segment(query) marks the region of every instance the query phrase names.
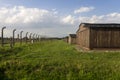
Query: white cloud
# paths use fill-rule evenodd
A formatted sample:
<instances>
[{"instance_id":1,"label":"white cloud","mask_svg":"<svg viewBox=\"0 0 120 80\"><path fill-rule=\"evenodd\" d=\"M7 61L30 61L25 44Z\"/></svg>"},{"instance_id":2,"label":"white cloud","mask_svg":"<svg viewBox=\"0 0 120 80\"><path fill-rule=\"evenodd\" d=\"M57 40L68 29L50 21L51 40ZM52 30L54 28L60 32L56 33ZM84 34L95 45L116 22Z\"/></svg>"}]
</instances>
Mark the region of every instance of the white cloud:
<instances>
[{"instance_id":1,"label":"white cloud","mask_svg":"<svg viewBox=\"0 0 120 80\"><path fill-rule=\"evenodd\" d=\"M42 35L55 36L62 36L68 33L68 31L72 32L73 29L71 29L72 27L71 23L72 24L74 24L74 17L73 17L70 15L66 16L68 17L59 16L58 11L55 9L49 10L37 8L29 8L22 6L16 6L12 7L1 7L0 10L0 23L1 27L5 25L6 26L7 26L6 30L4 30L8 32L5 32L5 37L6 35L10 36L13 34L10 34L15 27L17 29L16 34L17 34L22 30L24 31L24 35L26 31L27 32L38 33ZM67 28L66 29L66 30L63 29Z\"/></svg>"},{"instance_id":2,"label":"white cloud","mask_svg":"<svg viewBox=\"0 0 120 80\"><path fill-rule=\"evenodd\" d=\"M0 22L1 22L5 21L3 22L8 24L11 23L9 24L20 23L26 23L37 22L41 22L43 19L45 15L46 17L49 13L49 11L43 9L33 8L26 8L22 6L14 6L16 7L8 8L0 8L0 14L1 18L0 16Z\"/></svg>"},{"instance_id":3,"label":"white cloud","mask_svg":"<svg viewBox=\"0 0 120 80\"><path fill-rule=\"evenodd\" d=\"M24 32L24 36L26 32L30 32L35 33L42 35L53 36L59 36L59 37L67 35L69 33L75 33L78 28L78 26L81 22L94 23L120 23L120 13L116 12L111 13L104 15L95 15L87 17L88 16L79 16L74 14L72 15L70 14L66 16L64 15L59 14L57 10L55 9L49 10L37 8L29 8L22 6L17 6L13 7L4 7L0 8L0 29L3 25L4 26L8 27L5 30L5 36L12 36L12 30L16 28L17 29L16 34L18 34L22 29ZM84 12L91 11L89 10L82 10L81 8L81 12L79 11L78 11L79 13ZM92 11L92 8L91 9Z\"/></svg>"},{"instance_id":4,"label":"white cloud","mask_svg":"<svg viewBox=\"0 0 120 80\"><path fill-rule=\"evenodd\" d=\"M120 13L115 12L113 13L112 13L104 15L99 15L101 16L94 15L90 17L84 17L80 16L78 20L81 22L95 23L120 23Z\"/></svg>"},{"instance_id":5,"label":"white cloud","mask_svg":"<svg viewBox=\"0 0 120 80\"><path fill-rule=\"evenodd\" d=\"M91 23L93 23L102 22L105 16L104 15L98 16L94 15L91 17L87 18L86 22L87 21Z\"/></svg>"},{"instance_id":6,"label":"white cloud","mask_svg":"<svg viewBox=\"0 0 120 80\"><path fill-rule=\"evenodd\" d=\"M75 10L74 13L75 14L87 12L91 11L96 8L92 7L80 7L80 8Z\"/></svg>"},{"instance_id":7,"label":"white cloud","mask_svg":"<svg viewBox=\"0 0 120 80\"><path fill-rule=\"evenodd\" d=\"M111 13L106 16L110 17L120 17L120 13L114 12L115 13Z\"/></svg>"},{"instance_id":8,"label":"white cloud","mask_svg":"<svg viewBox=\"0 0 120 80\"><path fill-rule=\"evenodd\" d=\"M74 17L70 15L67 16L62 19L63 23L72 24L74 24Z\"/></svg>"},{"instance_id":9,"label":"white cloud","mask_svg":"<svg viewBox=\"0 0 120 80\"><path fill-rule=\"evenodd\" d=\"M56 9L52 9L52 10L55 15L59 13L58 12Z\"/></svg>"}]
</instances>

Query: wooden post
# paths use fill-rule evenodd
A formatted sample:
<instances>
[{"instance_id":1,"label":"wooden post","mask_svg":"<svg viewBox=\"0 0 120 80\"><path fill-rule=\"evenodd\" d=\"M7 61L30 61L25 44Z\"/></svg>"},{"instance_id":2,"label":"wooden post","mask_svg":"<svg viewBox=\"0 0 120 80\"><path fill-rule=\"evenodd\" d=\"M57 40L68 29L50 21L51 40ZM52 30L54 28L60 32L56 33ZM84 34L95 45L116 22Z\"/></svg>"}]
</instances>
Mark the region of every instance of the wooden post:
<instances>
[{"instance_id":1,"label":"wooden post","mask_svg":"<svg viewBox=\"0 0 120 80\"><path fill-rule=\"evenodd\" d=\"M3 30L7 27L3 27L2 29L1 36L1 45L3 48L4 44L4 41Z\"/></svg>"}]
</instances>

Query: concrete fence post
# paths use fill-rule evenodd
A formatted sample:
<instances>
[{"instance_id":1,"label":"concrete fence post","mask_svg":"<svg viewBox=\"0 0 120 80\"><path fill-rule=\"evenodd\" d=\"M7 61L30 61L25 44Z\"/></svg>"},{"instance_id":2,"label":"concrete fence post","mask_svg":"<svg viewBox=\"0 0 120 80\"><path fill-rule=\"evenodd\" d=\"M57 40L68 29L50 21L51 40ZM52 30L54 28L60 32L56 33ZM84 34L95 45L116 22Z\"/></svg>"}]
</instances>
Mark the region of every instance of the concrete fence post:
<instances>
[{"instance_id":1,"label":"concrete fence post","mask_svg":"<svg viewBox=\"0 0 120 80\"><path fill-rule=\"evenodd\" d=\"M20 34L20 44L22 44L22 35L23 31L21 31Z\"/></svg>"},{"instance_id":2,"label":"concrete fence post","mask_svg":"<svg viewBox=\"0 0 120 80\"><path fill-rule=\"evenodd\" d=\"M19 34L17 34L17 42L19 42Z\"/></svg>"},{"instance_id":3,"label":"concrete fence post","mask_svg":"<svg viewBox=\"0 0 120 80\"><path fill-rule=\"evenodd\" d=\"M30 33L29 38L31 44L31 41L32 33Z\"/></svg>"},{"instance_id":4,"label":"concrete fence post","mask_svg":"<svg viewBox=\"0 0 120 80\"><path fill-rule=\"evenodd\" d=\"M36 33L36 43L37 41L37 37L38 35Z\"/></svg>"},{"instance_id":5,"label":"concrete fence post","mask_svg":"<svg viewBox=\"0 0 120 80\"><path fill-rule=\"evenodd\" d=\"M13 32L12 44L14 46L15 45L15 41L14 36L15 38L15 33L16 29L14 29Z\"/></svg>"},{"instance_id":6,"label":"concrete fence post","mask_svg":"<svg viewBox=\"0 0 120 80\"><path fill-rule=\"evenodd\" d=\"M25 39L27 45L27 41L28 37L27 38L28 33L27 31Z\"/></svg>"},{"instance_id":7,"label":"concrete fence post","mask_svg":"<svg viewBox=\"0 0 120 80\"><path fill-rule=\"evenodd\" d=\"M3 48L4 44L4 39L3 32L4 34L3 30L7 27L3 27L1 33L1 45Z\"/></svg>"},{"instance_id":8,"label":"concrete fence post","mask_svg":"<svg viewBox=\"0 0 120 80\"><path fill-rule=\"evenodd\" d=\"M13 37L10 37L10 48L13 48Z\"/></svg>"},{"instance_id":9,"label":"concrete fence post","mask_svg":"<svg viewBox=\"0 0 120 80\"><path fill-rule=\"evenodd\" d=\"M35 37L34 39L35 34L33 34L32 41L34 44L34 41Z\"/></svg>"},{"instance_id":10,"label":"concrete fence post","mask_svg":"<svg viewBox=\"0 0 120 80\"><path fill-rule=\"evenodd\" d=\"M40 34L38 37L38 41L40 41Z\"/></svg>"},{"instance_id":11,"label":"concrete fence post","mask_svg":"<svg viewBox=\"0 0 120 80\"><path fill-rule=\"evenodd\" d=\"M37 37L37 42L39 42L39 34Z\"/></svg>"}]
</instances>

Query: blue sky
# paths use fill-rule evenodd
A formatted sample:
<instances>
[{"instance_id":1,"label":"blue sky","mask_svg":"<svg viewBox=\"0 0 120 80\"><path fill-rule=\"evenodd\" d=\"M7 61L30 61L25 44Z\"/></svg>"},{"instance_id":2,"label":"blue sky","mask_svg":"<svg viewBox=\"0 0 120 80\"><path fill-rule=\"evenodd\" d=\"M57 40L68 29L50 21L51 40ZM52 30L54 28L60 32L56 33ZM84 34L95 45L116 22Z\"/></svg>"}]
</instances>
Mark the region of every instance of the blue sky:
<instances>
[{"instance_id":1,"label":"blue sky","mask_svg":"<svg viewBox=\"0 0 120 80\"><path fill-rule=\"evenodd\" d=\"M22 6L20 5L28 7L34 7L46 9L58 9L56 10L63 12L63 13L65 12L66 14L67 10L69 12L80 7L85 6L93 6L97 9L93 12L93 15L95 11L95 14L100 14L98 15L102 14L106 14L114 11L115 12L119 12L120 10L120 3L119 5L120 1L120 0L1 0L1 4L0 5L3 6L7 5L16 6Z\"/></svg>"},{"instance_id":2,"label":"blue sky","mask_svg":"<svg viewBox=\"0 0 120 80\"><path fill-rule=\"evenodd\" d=\"M119 6L120 0L0 0L0 22L1 26L4 25L10 26L14 25L13 29L14 28L23 29L26 31L32 32L35 33L35 32L41 34L41 35L54 36L62 37L67 35L71 33L75 33L77 31L78 27L81 22L98 23L106 22L107 23L119 23L120 21L120 4ZM10 31L8 30L6 34L10 36ZM7 27L10 28L12 27Z\"/></svg>"}]
</instances>

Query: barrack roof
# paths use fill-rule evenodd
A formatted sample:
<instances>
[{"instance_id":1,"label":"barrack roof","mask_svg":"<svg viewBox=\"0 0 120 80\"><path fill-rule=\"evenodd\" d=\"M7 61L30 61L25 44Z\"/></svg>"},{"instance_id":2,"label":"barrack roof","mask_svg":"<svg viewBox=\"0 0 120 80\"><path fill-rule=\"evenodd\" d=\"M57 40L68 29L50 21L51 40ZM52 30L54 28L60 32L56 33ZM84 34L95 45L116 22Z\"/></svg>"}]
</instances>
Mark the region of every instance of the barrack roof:
<instances>
[{"instance_id":1,"label":"barrack roof","mask_svg":"<svg viewBox=\"0 0 120 80\"><path fill-rule=\"evenodd\" d=\"M81 23L80 26L82 25L86 27L120 27L120 23Z\"/></svg>"},{"instance_id":2,"label":"barrack roof","mask_svg":"<svg viewBox=\"0 0 120 80\"><path fill-rule=\"evenodd\" d=\"M70 37L75 38L76 38L76 34L69 34Z\"/></svg>"}]
</instances>

